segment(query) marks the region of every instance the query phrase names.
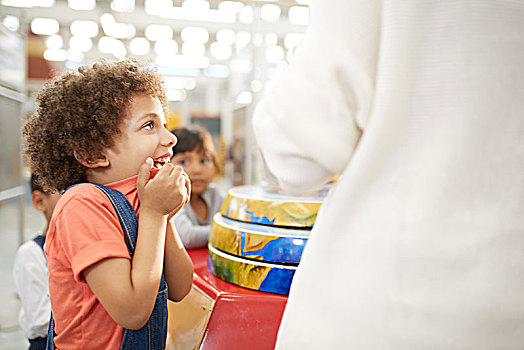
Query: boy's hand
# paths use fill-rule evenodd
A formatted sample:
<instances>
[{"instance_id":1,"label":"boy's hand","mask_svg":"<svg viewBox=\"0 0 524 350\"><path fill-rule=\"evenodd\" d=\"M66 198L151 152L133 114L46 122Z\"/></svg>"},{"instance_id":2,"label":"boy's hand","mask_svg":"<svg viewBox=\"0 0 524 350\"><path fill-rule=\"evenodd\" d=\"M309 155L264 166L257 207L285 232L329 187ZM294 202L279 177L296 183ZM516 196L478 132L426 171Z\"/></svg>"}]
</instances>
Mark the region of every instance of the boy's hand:
<instances>
[{"instance_id":1,"label":"boy's hand","mask_svg":"<svg viewBox=\"0 0 524 350\"><path fill-rule=\"evenodd\" d=\"M141 204L141 210L147 209L170 217L183 207L190 199L190 182L187 175L180 166L175 166L170 163L165 164L158 172L154 178L150 180L150 174L153 164L153 160L149 157L142 165L139 170L137 181L137 188L138 194Z\"/></svg>"}]
</instances>

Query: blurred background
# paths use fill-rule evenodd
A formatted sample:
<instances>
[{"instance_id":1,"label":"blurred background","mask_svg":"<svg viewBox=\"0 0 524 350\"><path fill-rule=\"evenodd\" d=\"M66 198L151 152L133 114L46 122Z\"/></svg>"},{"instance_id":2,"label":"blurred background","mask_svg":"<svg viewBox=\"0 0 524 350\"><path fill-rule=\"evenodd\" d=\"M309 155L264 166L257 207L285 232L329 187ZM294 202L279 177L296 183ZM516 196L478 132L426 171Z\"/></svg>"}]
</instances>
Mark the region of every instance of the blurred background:
<instances>
[{"instance_id":1,"label":"blurred background","mask_svg":"<svg viewBox=\"0 0 524 350\"><path fill-rule=\"evenodd\" d=\"M156 66L165 79L169 102L167 120L169 128L194 123L200 124L211 132L216 146L220 172L217 182L224 190L232 186L264 182L264 167L257 150L251 128L251 114L265 84L279 68L288 65L293 59L293 49L300 43L309 22L309 0L252 1L180 0L0 0L0 280L0 349L26 349L28 344L17 324L19 303L15 291L12 274L13 261L17 247L45 226L45 218L31 206L28 182L29 173L23 162L21 130L24 118L35 110L35 96L47 79L61 72L91 63L101 58L111 61L132 57L149 62Z\"/></svg>"}]
</instances>

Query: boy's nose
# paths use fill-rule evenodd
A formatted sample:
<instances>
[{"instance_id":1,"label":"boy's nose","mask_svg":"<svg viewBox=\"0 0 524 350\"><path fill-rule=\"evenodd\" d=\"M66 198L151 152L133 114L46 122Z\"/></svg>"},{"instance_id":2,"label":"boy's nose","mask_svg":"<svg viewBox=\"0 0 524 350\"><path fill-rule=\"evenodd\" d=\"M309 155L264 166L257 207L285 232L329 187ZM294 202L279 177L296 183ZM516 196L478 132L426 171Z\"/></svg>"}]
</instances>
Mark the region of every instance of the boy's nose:
<instances>
[{"instance_id":1,"label":"boy's nose","mask_svg":"<svg viewBox=\"0 0 524 350\"><path fill-rule=\"evenodd\" d=\"M173 147L178 141L177 137L169 131L165 130L167 131L166 144L169 147Z\"/></svg>"}]
</instances>

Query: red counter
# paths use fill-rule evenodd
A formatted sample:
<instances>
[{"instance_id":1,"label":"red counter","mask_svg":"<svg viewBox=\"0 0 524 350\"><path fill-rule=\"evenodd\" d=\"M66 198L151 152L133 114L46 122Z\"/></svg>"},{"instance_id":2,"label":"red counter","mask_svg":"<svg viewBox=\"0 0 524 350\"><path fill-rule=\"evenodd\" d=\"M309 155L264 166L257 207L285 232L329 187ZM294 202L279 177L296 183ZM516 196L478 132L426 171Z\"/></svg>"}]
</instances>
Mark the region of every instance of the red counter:
<instances>
[{"instance_id":1,"label":"red counter","mask_svg":"<svg viewBox=\"0 0 524 350\"><path fill-rule=\"evenodd\" d=\"M208 261L207 249L187 250L194 264L193 291L180 303L169 303L169 331L167 349L181 349L185 346L204 350L208 349L217 350L223 349L232 350L236 349L263 350L273 349L275 344L279 326L287 299L287 296L256 291L240 287L221 280L210 273L207 267ZM201 315L198 319L194 315Z\"/></svg>"}]
</instances>

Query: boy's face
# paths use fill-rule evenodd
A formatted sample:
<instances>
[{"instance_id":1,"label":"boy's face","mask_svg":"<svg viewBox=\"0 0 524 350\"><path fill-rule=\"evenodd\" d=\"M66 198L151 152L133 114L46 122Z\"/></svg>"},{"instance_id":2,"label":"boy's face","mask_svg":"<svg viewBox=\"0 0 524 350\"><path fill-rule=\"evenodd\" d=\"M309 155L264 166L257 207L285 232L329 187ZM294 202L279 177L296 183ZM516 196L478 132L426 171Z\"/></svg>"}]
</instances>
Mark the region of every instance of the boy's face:
<instances>
[{"instance_id":1,"label":"boy's face","mask_svg":"<svg viewBox=\"0 0 524 350\"><path fill-rule=\"evenodd\" d=\"M190 152L178 153L174 155L171 162L176 165L180 165L188 175L191 181L191 194L199 195L204 191L212 180L214 174L215 168L214 164L211 158L205 154L204 150L197 151L196 149Z\"/></svg>"},{"instance_id":2,"label":"boy's face","mask_svg":"<svg viewBox=\"0 0 524 350\"><path fill-rule=\"evenodd\" d=\"M47 222L49 222L52 216L55 207L57 203L60 198L59 192L55 192L47 194L38 190L32 191L32 203L35 208L39 211L43 213L45 217Z\"/></svg>"},{"instance_id":3,"label":"boy's face","mask_svg":"<svg viewBox=\"0 0 524 350\"><path fill-rule=\"evenodd\" d=\"M162 106L158 98L143 94L137 94L131 101L129 106L126 110L126 116L122 123L121 130L122 134L116 137L114 146L110 149L106 151L106 156L109 161L109 166L108 171L112 172L111 177L116 181L131 177L137 175L140 167L149 156L154 160L154 167L159 168L171 160L172 152L172 148L176 142L176 137L169 131L165 127L166 121Z\"/></svg>"}]
</instances>

